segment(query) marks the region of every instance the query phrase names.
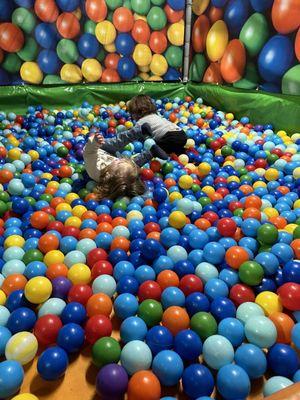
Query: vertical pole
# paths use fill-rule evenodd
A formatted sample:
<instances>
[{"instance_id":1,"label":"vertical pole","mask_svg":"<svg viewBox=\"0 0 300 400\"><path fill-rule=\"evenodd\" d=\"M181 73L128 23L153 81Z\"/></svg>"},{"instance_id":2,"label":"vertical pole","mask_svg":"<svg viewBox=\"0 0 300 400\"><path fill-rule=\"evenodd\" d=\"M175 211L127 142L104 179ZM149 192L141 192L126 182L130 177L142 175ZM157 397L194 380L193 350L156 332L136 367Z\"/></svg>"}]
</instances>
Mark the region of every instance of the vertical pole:
<instances>
[{"instance_id":1,"label":"vertical pole","mask_svg":"<svg viewBox=\"0 0 300 400\"><path fill-rule=\"evenodd\" d=\"M189 74L190 54L191 32L192 28L192 1L194 0L186 0L185 21L185 39L184 50L183 71L183 81L184 83L188 82L189 78Z\"/></svg>"}]
</instances>

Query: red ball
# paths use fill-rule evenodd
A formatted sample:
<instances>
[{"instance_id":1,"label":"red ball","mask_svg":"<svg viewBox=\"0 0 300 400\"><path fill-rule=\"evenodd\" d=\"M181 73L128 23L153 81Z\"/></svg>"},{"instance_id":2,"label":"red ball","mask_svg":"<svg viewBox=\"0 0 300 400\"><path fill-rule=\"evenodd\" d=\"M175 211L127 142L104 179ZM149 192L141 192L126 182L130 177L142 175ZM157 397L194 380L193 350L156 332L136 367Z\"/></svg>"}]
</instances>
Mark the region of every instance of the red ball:
<instances>
[{"instance_id":1,"label":"red ball","mask_svg":"<svg viewBox=\"0 0 300 400\"><path fill-rule=\"evenodd\" d=\"M103 260L107 260L108 256L105 250L104 250L100 248L95 248L90 251L87 256L87 264L90 268L91 267L98 261Z\"/></svg>"},{"instance_id":2,"label":"red ball","mask_svg":"<svg viewBox=\"0 0 300 400\"><path fill-rule=\"evenodd\" d=\"M72 236L76 238L79 238L80 233L80 229L76 227L72 226L64 226L61 233L63 237L64 236Z\"/></svg>"},{"instance_id":3,"label":"red ball","mask_svg":"<svg viewBox=\"0 0 300 400\"><path fill-rule=\"evenodd\" d=\"M21 50L24 44L24 35L21 29L17 26L12 23L8 22L0 24L0 46L3 50L8 52L13 53L17 52Z\"/></svg>"},{"instance_id":4,"label":"red ball","mask_svg":"<svg viewBox=\"0 0 300 400\"><path fill-rule=\"evenodd\" d=\"M132 30L134 23L134 17L132 13L128 8L124 7L119 7L114 11L113 16L113 24L118 31L121 32L128 32Z\"/></svg>"},{"instance_id":5,"label":"red ball","mask_svg":"<svg viewBox=\"0 0 300 400\"><path fill-rule=\"evenodd\" d=\"M104 222L111 223L112 221L112 217L108 214L102 214L97 217L97 221L96 221L98 224L102 222Z\"/></svg>"},{"instance_id":6,"label":"red ball","mask_svg":"<svg viewBox=\"0 0 300 400\"><path fill-rule=\"evenodd\" d=\"M211 211L208 211L204 213L202 217L206 219L213 225L219 218L219 217L215 212Z\"/></svg>"},{"instance_id":7,"label":"red ball","mask_svg":"<svg viewBox=\"0 0 300 400\"><path fill-rule=\"evenodd\" d=\"M57 29L60 35L64 38L69 39L73 39L80 34L80 24L78 18L72 13L68 12L65 12L60 15L59 16L56 22Z\"/></svg>"},{"instance_id":8,"label":"red ball","mask_svg":"<svg viewBox=\"0 0 300 400\"><path fill-rule=\"evenodd\" d=\"M138 292L138 297L140 302L141 302L147 299L153 299L159 301L160 301L162 291L160 286L157 282L149 280L144 282L140 285Z\"/></svg>"},{"instance_id":9,"label":"red ball","mask_svg":"<svg viewBox=\"0 0 300 400\"><path fill-rule=\"evenodd\" d=\"M291 311L298 311L300 308L300 284L298 284L293 282L289 282L284 284L277 290L277 292L281 300L284 307Z\"/></svg>"},{"instance_id":10,"label":"red ball","mask_svg":"<svg viewBox=\"0 0 300 400\"><path fill-rule=\"evenodd\" d=\"M58 221L51 221L48 225L46 229L47 231L52 230L59 231L57 232L61 233L64 227L64 224L62 222Z\"/></svg>"},{"instance_id":11,"label":"red ball","mask_svg":"<svg viewBox=\"0 0 300 400\"><path fill-rule=\"evenodd\" d=\"M230 291L229 298L234 302L236 306L238 306L243 303L248 302L254 302L255 300L255 295L253 291L249 286L242 284L235 284L237 285L233 285Z\"/></svg>"},{"instance_id":12,"label":"red ball","mask_svg":"<svg viewBox=\"0 0 300 400\"><path fill-rule=\"evenodd\" d=\"M217 228L219 232L222 236L231 237L235 234L237 226L236 222L233 219L229 218L222 218L218 221L217 226Z\"/></svg>"},{"instance_id":13,"label":"red ball","mask_svg":"<svg viewBox=\"0 0 300 400\"><path fill-rule=\"evenodd\" d=\"M120 61L120 55L116 53L110 53L106 55L104 62L105 67L109 69L117 70L119 59Z\"/></svg>"},{"instance_id":14,"label":"red ball","mask_svg":"<svg viewBox=\"0 0 300 400\"><path fill-rule=\"evenodd\" d=\"M232 212L237 209L239 208L243 209L244 208L242 203L237 201L232 201L234 202L230 202L228 207L231 212L232 210Z\"/></svg>"},{"instance_id":15,"label":"red ball","mask_svg":"<svg viewBox=\"0 0 300 400\"><path fill-rule=\"evenodd\" d=\"M104 70L101 77L101 82L110 83L120 82L121 80L119 75L117 71L113 69L108 68Z\"/></svg>"},{"instance_id":16,"label":"red ball","mask_svg":"<svg viewBox=\"0 0 300 400\"><path fill-rule=\"evenodd\" d=\"M152 180L154 178L154 174L152 170L147 168L142 168L141 171L141 178L144 180Z\"/></svg>"},{"instance_id":17,"label":"red ball","mask_svg":"<svg viewBox=\"0 0 300 400\"><path fill-rule=\"evenodd\" d=\"M92 288L88 285L82 284L77 284L73 286L72 286L68 294L68 302L78 302L84 305L86 304L88 300L93 294Z\"/></svg>"},{"instance_id":18,"label":"red ball","mask_svg":"<svg viewBox=\"0 0 300 400\"><path fill-rule=\"evenodd\" d=\"M94 344L99 338L110 336L112 332L112 324L109 318L103 315L93 315L95 316L90 317L86 323L85 328L86 339L90 344Z\"/></svg>"},{"instance_id":19,"label":"red ball","mask_svg":"<svg viewBox=\"0 0 300 400\"><path fill-rule=\"evenodd\" d=\"M109 261L105 260L98 260L93 266L91 270L92 278L93 280L100 275L106 274L107 275L113 275L113 267L111 263Z\"/></svg>"},{"instance_id":20,"label":"red ball","mask_svg":"<svg viewBox=\"0 0 300 400\"><path fill-rule=\"evenodd\" d=\"M55 22L59 15L59 10L55 2L55 0L36 0L34 6L34 10L36 15L41 21L46 22L52 23Z\"/></svg>"},{"instance_id":21,"label":"red ball","mask_svg":"<svg viewBox=\"0 0 300 400\"><path fill-rule=\"evenodd\" d=\"M161 228L160 228L159 224L158 224L154 222L150 222L148 223L144 226L144 230L146 234L148 234L152 232L161 232Z\"/></svg>"},{"instance_id":22,"label":"red ball","mask_svg":"<svg viewBox=\"0 0 300 400\"><path fill-rule=\"evenodd\" d=\"M202 292L203 290L203 284L200 278L197 276L193 274L188 274L181 278L180 282L179 287L185 295L186 296L187 296L192 293L197 292Z\"/></svg>"},{"instance_id":23,"label":"red ball","mask_svg":"<svg viewBox=\"0 0 300 400\"><path fill-rule=\"evenodd\" d=\"M55 344L59 330L61 329L63 325L60 319L57 315L48 314L41 317L36 321L33 332L37 339L39 344L46 345Z\"/></svg>"}]
</instances>

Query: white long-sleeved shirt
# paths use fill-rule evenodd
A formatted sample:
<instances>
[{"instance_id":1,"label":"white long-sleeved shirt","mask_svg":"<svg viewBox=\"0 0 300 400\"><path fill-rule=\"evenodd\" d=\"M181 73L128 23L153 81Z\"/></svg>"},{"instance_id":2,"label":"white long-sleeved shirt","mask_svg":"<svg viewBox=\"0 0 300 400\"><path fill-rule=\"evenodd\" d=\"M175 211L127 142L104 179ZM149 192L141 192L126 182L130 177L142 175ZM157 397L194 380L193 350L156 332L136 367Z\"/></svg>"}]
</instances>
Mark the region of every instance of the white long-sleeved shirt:
<instances>
[{"instance_id":1,"label":"white long-sleeved shirt","mask_svg":"<svg viewBox=\"0 0 300 400\"><path fill-rule=\"evenodd\" d=\"M95 180L97 183L99 180L100 174L102 170L113 162L117 158L104 151L101 146L94 137L90 137L87 142L84 148L83 155L86 170L91 179Z\"/></svg>"},{"instance_id":2,"label":"white long-sleeved shirt","mask_svg":"<svg viewBox=\"0 0 300 400\"><path fill-rule=\"evenodd\" d=\"M167 132L174 131L180 131L181 129L175 124L156 114L150 114L138 120L136 124L137 126L141 126L146 123L150 125L152 132L152 134L155 140L161 139Z\"/></svg>"}]
</instances>

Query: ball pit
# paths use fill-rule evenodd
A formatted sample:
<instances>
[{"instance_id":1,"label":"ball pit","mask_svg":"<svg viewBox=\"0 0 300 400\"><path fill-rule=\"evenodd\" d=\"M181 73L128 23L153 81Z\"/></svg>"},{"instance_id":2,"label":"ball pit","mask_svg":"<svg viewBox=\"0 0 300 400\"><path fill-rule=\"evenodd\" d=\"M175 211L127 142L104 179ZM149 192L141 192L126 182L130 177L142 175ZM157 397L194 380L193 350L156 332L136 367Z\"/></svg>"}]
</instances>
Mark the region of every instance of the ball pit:
<instances>
[{"instance_id":1,"label":"ball pit","mask_svg":"<svg viewBox=\"0 0 300 400\"><path fill-rule=\"evenodd\" d=\"M154 160L141 170L147 189L146 195L112 201L105 199L98 202L93 192L94 184L86 175L82 153L89 130L97 127L106 138L133 125L123 103L91 106L87 101L81 107L58 111L45 109L41 106L30 106L25 116L0 112L0 262L0 355L7 357L0 365L5 382L0 394L4 398L15 395L21 387L21 399L35 399L22 387L24 367L35 358L33 367L43 381L62 380L76 364L72 357L82 351L90 356L91 367L95 372L94 391L105 398L118 398L128 393L129 399L150 400L163 399L167 388L181 384L183 393L193 399L210 397L216 389L223 398L239 399L248 397L255 379L269 376L261 391L268 395L299 380L299 323L300 319L299 240L300 212L299 187L299 133L289 135L284 131L275 132L271 124L264 126L252 125L248 117L237 120L232 113L223 113L203 104L202 98L156 99L159 113L185 130L188 137L187 152L164 163ZM114 17L125 35L136 23L128 17L122 25L122 14ZM124 149L124 154L131 155L142 149L142 143L135 142ZM67 14L75 1L60 1L59 7ZM179 7L181 1L169 1L170 7ZM126 37L118 35L119 47ZM83 42L83 51L91 51ZM132 7L141 7L136 0ZM153 17L152 24L161 23ZM200 356L205 364L198 363ZM10 376L13 369L15 380Z\"/></svg>"}]
</instances>

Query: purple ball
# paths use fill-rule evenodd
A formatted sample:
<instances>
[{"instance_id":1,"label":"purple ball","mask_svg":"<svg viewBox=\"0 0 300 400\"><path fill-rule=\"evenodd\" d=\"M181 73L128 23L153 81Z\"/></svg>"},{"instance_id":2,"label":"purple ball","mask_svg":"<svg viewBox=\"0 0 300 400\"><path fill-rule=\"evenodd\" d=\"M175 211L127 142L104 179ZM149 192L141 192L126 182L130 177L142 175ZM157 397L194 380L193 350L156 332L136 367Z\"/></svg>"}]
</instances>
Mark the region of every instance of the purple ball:
<instances>
[{"instance_id":1,"label":"purple ball","mask_svg":"<svg viewBox=\"0 0 300 400\"><path fill-rule=\"evenodd\" d=\"M56 298L66 299L69 291L72 286L72 284L70 280L65 277L58 277L52 280L52 286L53 288L52 293L52 297L58 297Z\"/></svg>"},{"instance_id":2,"label":"purple ball","mask_svg":"<svg viewBox=\"0 0 300 400\"><path fill-rule=\"evenodd\" d=\"M116 400L123 396L127 390L128 384L128 377L127 373L123 367L119 365L115 364L108 364L101 369L98 374L96 380L96 387L97 393L107 399Z\"/></svg>"}]
</instances>

